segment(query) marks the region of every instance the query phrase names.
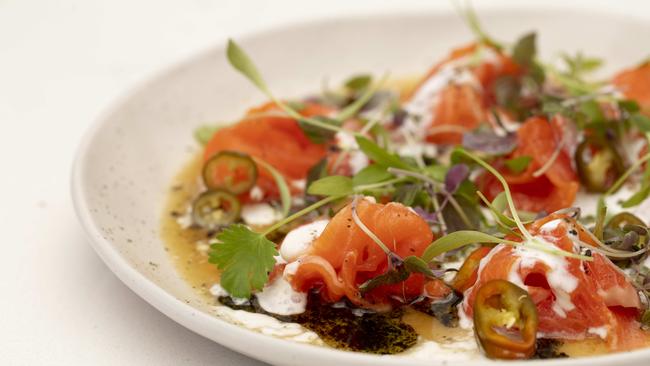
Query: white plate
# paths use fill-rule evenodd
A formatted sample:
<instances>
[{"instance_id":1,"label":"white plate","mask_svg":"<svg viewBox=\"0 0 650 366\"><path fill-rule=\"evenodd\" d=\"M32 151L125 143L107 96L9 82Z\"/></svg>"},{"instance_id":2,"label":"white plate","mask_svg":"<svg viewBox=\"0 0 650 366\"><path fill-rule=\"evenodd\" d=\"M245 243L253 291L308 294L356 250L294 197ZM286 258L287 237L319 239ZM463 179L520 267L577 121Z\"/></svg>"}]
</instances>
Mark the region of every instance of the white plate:
<instances>
[{"instance_id":1,"label":"white plate","mask_svg":"<svg viewBox=\"0 0 650 366\"><path fill-rule=\"evenodd\" d=\"M166 315L188 328L225 346L254 358L278 365L303 365L307 360L312 365L401 365L417 363L409 359L344 352L326 348L293 343L249 331L211 316L211 304L204 301L179 277L166 253L158 231L163 207L172 177L198 149L192 138L193 129L204 122L234 120L248 108L261 102L265 99L227 64L222 45L168 71L132 92L112 107L87 133L80 146L72 177L72 193L77 213L96 251L125 284ZM395 76L424 72L452 48L468 42L471 36L461 21L451 12L447 14L399 15L336 20L294 26L267 32L238 40L260 67L272 89L279 96L298 96L317 91L322 79L327 76L333 83L356 72L380 73L390 69ZM541 55L547 58L562 50L579 50L607 59L607 72L632 64L647 56L648 49L641 46L650 38L650 22L608 14L579 11L556 10L490 11L481 15L487 29L498 39L511 40L529 30L538 30ZM545 361L550 365L642 365L650 358L650 349L596 358ZM543 361L529 361L521 364L532 365ZM475 365L490 363L478 360ZM434 360L422 364L436 364Z\"/></svg>"}]
</instances>

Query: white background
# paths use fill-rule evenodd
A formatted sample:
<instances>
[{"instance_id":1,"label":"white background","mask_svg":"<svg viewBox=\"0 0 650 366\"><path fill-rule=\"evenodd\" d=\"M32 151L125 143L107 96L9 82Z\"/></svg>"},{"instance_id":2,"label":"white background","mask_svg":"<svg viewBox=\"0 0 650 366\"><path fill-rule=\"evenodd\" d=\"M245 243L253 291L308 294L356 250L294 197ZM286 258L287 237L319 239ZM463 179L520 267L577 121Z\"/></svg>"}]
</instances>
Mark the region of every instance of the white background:
<instances>
[{"instance_id":1,"label":"white background","mask_svg":"<svg viewBox=\"0 0 650 366\"><path fill-rule=\"evenodd\" d=\"M260 363L229 351L181 327L155 310L120 283L93 252L74 216L69 193L69 174L74 152L82 133L106 105L129 88L172 63L233 36L292 22L348 14L386 13L426 8L450 11L449 1L382 0L274 1L197 0L27 1L0 0L0 191L0 365L116 365L256 365ZM617 12L650 13L650 2L618 1L574 1L584 7L607 7ZM504 6L514 1L474 1L476 7ZM546 6L558 6L562 3L545 0ZM629 40L649 47L648 40Z\"/></svg>"}]
</instances>

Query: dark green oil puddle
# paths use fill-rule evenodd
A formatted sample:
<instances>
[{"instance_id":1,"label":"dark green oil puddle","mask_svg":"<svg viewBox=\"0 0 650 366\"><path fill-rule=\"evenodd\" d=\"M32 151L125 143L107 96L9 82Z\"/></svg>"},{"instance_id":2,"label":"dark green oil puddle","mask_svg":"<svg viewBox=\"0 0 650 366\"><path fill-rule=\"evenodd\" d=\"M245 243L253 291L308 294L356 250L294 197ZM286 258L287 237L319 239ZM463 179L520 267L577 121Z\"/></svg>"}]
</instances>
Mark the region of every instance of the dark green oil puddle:
<instances>
[{"instance_id":1,"label":"dark green oil puddle","mask_svg":"<svg viewBox=\"0 0 650 366\"><path fill-rule=\"evenodd\" d=\"M305 312L301 314L292 316L280 316L265 312L259 305L254 296L249 303L242 305L237 305L228 297L219 298L220 303L233 309L265 314L273 317L281 321L297 323L314 332L328 345L338 349L377 354L394 354L402 352L416 344L418 336L413 327L405 323L401 319L403 311L399 309L384 313L380 313L354 308L351 304L344 302L329 304L322 303L317 295L311 295Z\"/></svg>"}]
</instances>

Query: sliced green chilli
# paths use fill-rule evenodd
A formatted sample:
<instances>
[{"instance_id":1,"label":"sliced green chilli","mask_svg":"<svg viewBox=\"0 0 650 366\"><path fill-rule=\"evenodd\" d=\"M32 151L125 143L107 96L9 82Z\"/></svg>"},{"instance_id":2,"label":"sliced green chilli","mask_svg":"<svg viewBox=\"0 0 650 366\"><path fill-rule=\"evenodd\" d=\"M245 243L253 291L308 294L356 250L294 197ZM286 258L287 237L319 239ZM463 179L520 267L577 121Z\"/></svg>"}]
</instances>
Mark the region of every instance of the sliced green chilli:
<instances>
[{"instance_id":1,"label":"sliced green chilli","mask_svg":"<svg viewBox=\"0 0 650 366\"><path fill-rule=\"evenodd\" d=\"M195 199L192 208L193 221L199 226L208 230L214 230L227 225L231 224L237 220L240 214L241 206L239 201L236 196L231 193L221 190L212 190L203 193Z\"/></svg>"},{"instance_id":2,"label":"sliced green chilli","mask_svg":"<svg viewBox=\"0 0 650 366\"><path fill-rule=\"evenodd\" d=\"M254 185L257 179L258 172L257 166L251 157L243 153L231 151L221 151L208 160L204 165L202 174L204 182L207 188L211 190L224 190L236 195L249 191Z\"/></svg>"},{"instance_id":3,"label":"sliced green chilli","mask_svg":"<svg viewBox=\"0 0 650 366\"><path fill-rule=\"evenodd\" d=\"M623 160L617 150L613 147L605 143L600 142L595 139L588 138L577 146L575 156L576 164L578 173L582 182L588 191L593 192L606 192L613 184L625 171Z\"/></svg>"}]
</instances>

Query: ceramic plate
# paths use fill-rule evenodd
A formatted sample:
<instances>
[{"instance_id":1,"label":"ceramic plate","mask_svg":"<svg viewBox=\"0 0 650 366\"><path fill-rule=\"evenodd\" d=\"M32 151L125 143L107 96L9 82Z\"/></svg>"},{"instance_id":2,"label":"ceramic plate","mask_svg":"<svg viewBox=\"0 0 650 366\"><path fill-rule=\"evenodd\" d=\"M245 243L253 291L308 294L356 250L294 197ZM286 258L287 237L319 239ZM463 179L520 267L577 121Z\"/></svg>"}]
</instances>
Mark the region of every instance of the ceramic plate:
<instances>
[{"instance_id":1,"label":"ceramic plate","mask_svg":"<svg viewBox=\"0 0 650 366\"><path fill-rule=\"evenodd\" d=\"M395 365L418 364L412 360L391 356L377 356L339 351L322 347L294 343L253 332L228 323L211 314L212 303L207 302L179 277L159 235L160 220L170 183L175 174L199 149L192 137L193 129L207 122L235 120L249 107L263 102L263 96L229 66L224 55L224 44L172 68L126 95L97 121L82 141L73 171L72 192L78 216L96 251L124 283L159 310L184 326L225 346L254 358L276 365L302 365L307 361L312 365ZM314 91L324 77L335 83L354 73L391 71L392 75L411 75L424 72L451 48L468 42L472 35L452 11L446 14L393 15L331 20L282 28L237 40L256 62L277 96L299 96ZM607 59L606 73L624 66L632 60L641 60L649 50L638 46L641 41L650 39L650 22L604 13L579 11L529 10L482 12L484 26L498 39L512 40L528 30L538 30L542 58L552 57L562 50L579 50ZM650 355L649 349L604 357L546 361L528 361L520 364L577 365L646 365ZM422 364L435 365L435 359ZM475 366L490 361L476 361Z\"/></svg>"}]
</instances>

